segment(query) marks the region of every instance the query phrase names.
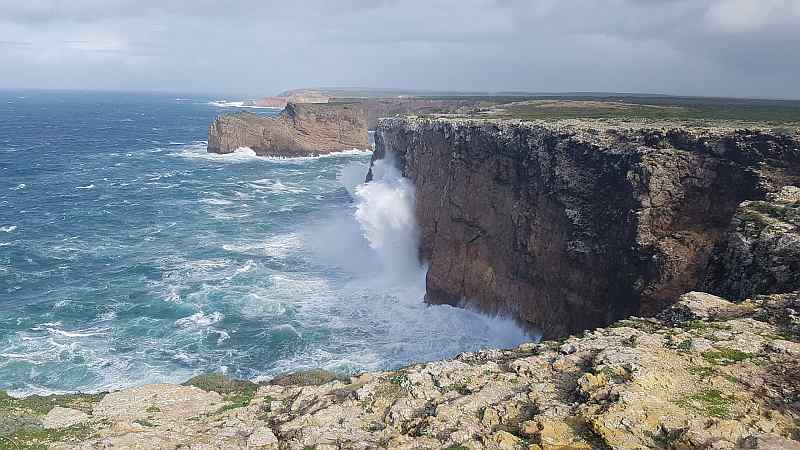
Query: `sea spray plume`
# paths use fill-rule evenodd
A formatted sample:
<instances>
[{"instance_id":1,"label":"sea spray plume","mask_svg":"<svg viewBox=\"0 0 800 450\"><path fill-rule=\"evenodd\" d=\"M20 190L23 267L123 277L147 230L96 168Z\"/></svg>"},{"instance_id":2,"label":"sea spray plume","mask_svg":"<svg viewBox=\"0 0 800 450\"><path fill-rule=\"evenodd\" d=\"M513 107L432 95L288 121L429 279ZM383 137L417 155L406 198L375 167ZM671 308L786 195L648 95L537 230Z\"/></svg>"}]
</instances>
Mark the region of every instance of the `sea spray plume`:
<instances>
[{"instance_id":1,"label":"sea spray plume","mask_svg":"<svg viewBox=\"0 0 800 450\"><path fill-rule=\"evenodd\" d=\"M413 186L400 173L391 154L387 154L387 157L374 163L372 180L355 188L355 198L357 202L355 217L361 227L362 233L371 248L378 256L384 276L393 281L404 282L417 282L421 271L425 272L418 258L418 247L420 235L415 216L415 195Z\"/></svg>"}]
</instances>

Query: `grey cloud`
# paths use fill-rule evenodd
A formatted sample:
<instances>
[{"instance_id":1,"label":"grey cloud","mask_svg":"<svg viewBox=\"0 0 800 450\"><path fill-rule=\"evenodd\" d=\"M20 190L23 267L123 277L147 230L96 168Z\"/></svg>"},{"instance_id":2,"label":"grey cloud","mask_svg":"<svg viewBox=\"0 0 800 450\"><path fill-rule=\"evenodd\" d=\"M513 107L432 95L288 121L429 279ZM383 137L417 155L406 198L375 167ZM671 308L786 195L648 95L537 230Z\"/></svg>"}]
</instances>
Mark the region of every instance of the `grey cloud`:
<instances>
[{"instance_id":1,"label":"grey cloud","mask_svg":"<svg viewBox=\"0 0 800 450\"><path fill-rule=\"evenodd\" d=\"M800 69L796 56L800 51L800 0L340 0L275 1L149 0L0 0L0 65L8 69L0 73L0 86L225 91L262 95L297 86L326 85L440 89L558 91L640 91L703 95L800 97L800 88L794 80ZM25 51L9 43L27 42Z\"/></svg>"}]
</instances>

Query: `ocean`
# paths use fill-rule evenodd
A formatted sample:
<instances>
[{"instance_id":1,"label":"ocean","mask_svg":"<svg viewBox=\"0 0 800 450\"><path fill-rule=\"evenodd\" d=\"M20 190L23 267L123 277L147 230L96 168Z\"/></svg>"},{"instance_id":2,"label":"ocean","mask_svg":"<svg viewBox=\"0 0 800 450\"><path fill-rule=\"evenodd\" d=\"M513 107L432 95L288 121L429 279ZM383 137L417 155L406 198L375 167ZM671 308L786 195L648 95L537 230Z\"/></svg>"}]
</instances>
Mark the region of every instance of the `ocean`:
<instances>
[{"instance_id":1,"label":"ocean","mask_svg":"<svg viewBox=\"0 0 800 450\"><path fill-rule=\"evenodd\" d=\"M377 165L375 182L362 184L371 159L369 151L347 151L328 156L287 159L260 158L246 148L229 155L208 154L205 149L208 126L217 114L239 111L238 103L197 95L48 91L0 91L0 388L14 395L101 391L155 382L181 382L199 373L220 372L237 379L265 380L281 373L319 367L343 373L390 369L489 347L512 347L532 338L512 322L445 305L432 307L423 303L425 267L415 257L419 236L413 213L414 190L388 161ZM276 110L260 109L259 114L278 114Z\"/></svg>"}]
</instances>

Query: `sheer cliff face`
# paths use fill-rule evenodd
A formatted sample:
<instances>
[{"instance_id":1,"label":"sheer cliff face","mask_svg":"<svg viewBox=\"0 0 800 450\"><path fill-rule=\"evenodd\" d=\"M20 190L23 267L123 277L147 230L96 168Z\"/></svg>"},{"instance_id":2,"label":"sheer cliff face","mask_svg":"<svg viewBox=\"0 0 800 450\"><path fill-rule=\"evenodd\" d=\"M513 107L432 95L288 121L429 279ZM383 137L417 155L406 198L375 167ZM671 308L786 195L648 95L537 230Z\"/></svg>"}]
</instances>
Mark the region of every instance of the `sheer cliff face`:
<instances>
[{"instance_id":1,"label":"sheer cliff face","mask_svg":"<svg viewBox=\"0 0 800 450\"><path fill-rule=\"evenodd\" d=\"M434 303L471 304L490 312L510 313L541 328L547 337L600 326L631 313L653 313L697 286L704 275L711 252L727 228L736 209L742 200L763 198L766 193L800 181L800 144L797 136L760 131L717 128L681 128L582 121L536 122L499 122L475 120L399 118L379 121L374 158L383 158L388 150L396 154L403 172L416 186L416 212L422 230L421 257L431 265L427 276L427 300Z\"/></svg>"},{"instance_id":2,"label":"sheer cliff face","mask_svg":"<svg viewBox=\"0 0 800 450\"><path fill-rule=\"evenodd\" d=\"M362 149L369 149L366 111L363 105L355 103L299 104L289 103L278 117L264 117L251 114L223 115L218 117L209 128L208 143L208 151L218 153L230 153L241 147L249 147L261 156L281 156L288 157L327 153L355 148Z\"/></svg>"}]
</instances>

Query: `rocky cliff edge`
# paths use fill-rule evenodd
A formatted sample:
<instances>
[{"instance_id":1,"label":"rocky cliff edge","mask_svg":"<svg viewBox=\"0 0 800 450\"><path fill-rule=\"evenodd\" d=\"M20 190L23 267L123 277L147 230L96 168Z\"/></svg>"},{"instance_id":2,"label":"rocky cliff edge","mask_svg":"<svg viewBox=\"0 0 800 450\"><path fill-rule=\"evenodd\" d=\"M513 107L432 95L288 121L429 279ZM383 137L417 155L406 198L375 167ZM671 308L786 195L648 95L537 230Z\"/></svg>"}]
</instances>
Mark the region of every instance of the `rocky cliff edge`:
<instances>
[{"instance_id":1,"label":"rocky cliff edge","mask_svg":"<svg viewBox=\"0 0 800 450\"><path fill-rule=\"evenodd\" d=\"M374 160L392 152L416 189L416 215L422 232L420 258L429 264L426 299L430 302L477 306L484 311L513 315L542 329L545 336L555 337L604 325L632 314L651 315L667 306L687 291L704 288L736 298L800 288L797 275L797 206L763 202L787 185L800 185L800 136L796 129L692 125L646 121L590 120L515 121L412 117L384 119L379 122ZM728 229L743 200L742 214L776 222L753 229ZM740 274L733 273L754 254L756 260ZM774 263L769 255L782 255L782 263ZM771 238L759 230L768 227ZM753 233L764 235L756 243ZM790 231L795 238L781 237Z\"/></svg>"},{"instance_id":2,"label":"rocky cliff edge","mask_svg":"<svg viewBox=\"0 0 800 450\"><path fill-rule=\"evenodd\" d=\"M369 373L343 378L321 371L296 373L261 384L227 380L220 376L197 377L183 385L149 385L107 394L0 399L0 444L50 446L65 449L125 448L258 449L551 449L800 449L800 297L800 292L759 296L738 305L706 293L690 292L656 318L630 318L568 339L523 345L515 349L465 353L454 359L415 365L391 372Z\"/></svg>"}]
</instances>

